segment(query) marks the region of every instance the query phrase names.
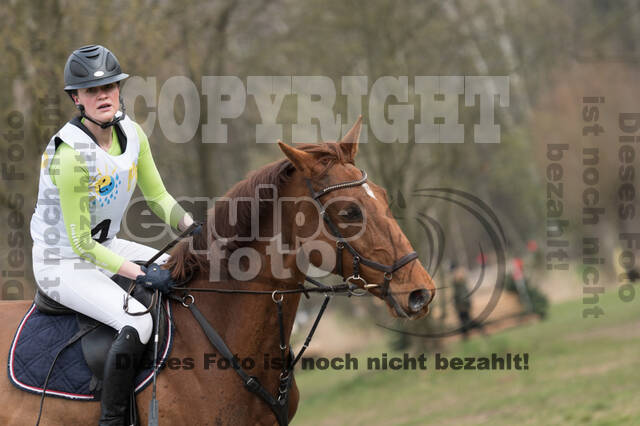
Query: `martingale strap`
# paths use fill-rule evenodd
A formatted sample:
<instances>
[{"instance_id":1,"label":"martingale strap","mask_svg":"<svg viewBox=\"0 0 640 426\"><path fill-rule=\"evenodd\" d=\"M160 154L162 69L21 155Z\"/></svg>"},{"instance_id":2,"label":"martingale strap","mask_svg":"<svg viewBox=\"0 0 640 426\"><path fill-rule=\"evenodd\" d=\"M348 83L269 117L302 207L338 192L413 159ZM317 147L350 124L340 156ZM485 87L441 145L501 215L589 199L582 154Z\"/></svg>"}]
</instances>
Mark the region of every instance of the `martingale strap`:
<instances>
[{"instance_id":1,"label":"martingale strap","mask_svg":"<svg viewBox=\"0 0 640 426\"><path fill-rule=\"evenodd\" d=\"M257 395L270 407L279 425L284 426L289 424L288 412L289 408L289 392L293 383L293 371L295 366L308 346L332 296L327 294L323 303L299 353L295 356L290 345L286 345L282 305L283 295L277 291L272 292L272 299L277 306L279 329L279 343L282 360L282 369L279 377L278 394L275 398L266 390L257 377L251 376L241 367L229 348L222 338L206 318L196 306L192 295L187 294L182 298L172 294L168 297L188 308L200 326L210 343L231 366L241 379L246 389ZM275 298L278 293L281 298Z\"/></svg>"}]
</instances>

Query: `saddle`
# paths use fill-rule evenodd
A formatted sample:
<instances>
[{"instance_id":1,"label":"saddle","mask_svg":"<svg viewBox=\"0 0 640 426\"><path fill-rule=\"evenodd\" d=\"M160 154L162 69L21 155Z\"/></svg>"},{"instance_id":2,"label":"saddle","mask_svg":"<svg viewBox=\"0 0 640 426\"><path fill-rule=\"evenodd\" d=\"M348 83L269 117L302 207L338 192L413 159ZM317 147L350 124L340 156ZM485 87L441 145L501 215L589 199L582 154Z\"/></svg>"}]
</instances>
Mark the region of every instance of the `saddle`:
<instances>
[{"instance_id":1,"label":"saddle","mask_svg":"<svg viewBox=\"0 0 640 426\"><path fill-rule=\"evenodd\" d=\"M70 399L95 401L100 400L105 360L117 330L59 304L38 289L33 304L21 322L11 346L9 364L9 376L13 384L25 391L42 394L46 377L51 376L46 388L46 394ZM157 303L150 312L155 323L159 309L159 326L158 365L162 367L171 350L173 328L171 322L170 306L167 300L161 307ZM135 393L141 392L150 382L153 376L154 358L154 339L150 339L135 381ZM132 296L146 307L152 303L153 292L136 285ZM129 279L116 275L111 279L126 291L130 283ZM56 358L54 370L48 370Z\"/></svg>"}]
</instances>

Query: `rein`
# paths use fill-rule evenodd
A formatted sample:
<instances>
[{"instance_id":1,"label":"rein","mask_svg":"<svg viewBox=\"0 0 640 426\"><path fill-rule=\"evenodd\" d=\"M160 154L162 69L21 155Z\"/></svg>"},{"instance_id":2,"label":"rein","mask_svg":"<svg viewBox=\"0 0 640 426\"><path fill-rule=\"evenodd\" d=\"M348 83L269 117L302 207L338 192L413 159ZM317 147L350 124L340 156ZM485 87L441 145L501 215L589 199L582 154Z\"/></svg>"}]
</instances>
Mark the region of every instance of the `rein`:
<instances>
[{"instance_id":1,"label":"rein","mask_svg":"<svg viewBox=\"0 0 640 426\"><path fill-rule=\"evenodd\" d=\"M187 237L192 235L194 232L201 224L194 222L177 237L160 250L150 259L145 262L142 266L148 267L162 255L175 246L178 242ZM144 315L152 311L159 299L158 291L154 291L151 302L148 308L141 312L129 312L128 307L128 303L136 286L135 280L132 280L125 296L124 295L123 309L129 316L139 316Z\"/></svg>"}]
</instances>

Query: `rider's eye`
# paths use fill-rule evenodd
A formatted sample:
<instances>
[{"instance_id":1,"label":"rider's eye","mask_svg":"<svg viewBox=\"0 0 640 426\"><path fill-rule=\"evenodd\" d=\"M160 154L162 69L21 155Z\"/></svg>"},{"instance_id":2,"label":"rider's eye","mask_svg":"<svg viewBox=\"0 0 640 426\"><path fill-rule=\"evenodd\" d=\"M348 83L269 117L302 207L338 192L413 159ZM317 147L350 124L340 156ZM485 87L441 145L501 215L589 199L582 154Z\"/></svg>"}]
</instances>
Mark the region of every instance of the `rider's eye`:
<instances>
[{"instance_id":1,"label":"rider's eye","mask_svg":"<svg viewBox=\"0 0 640 426\"><path fill-rule=\"evenodd\" d=\"M358 220L362 219L362 213L359 207L355 205L352 205L348 207L339 211L338 215L341 219L346 220Z\"/></svg>"}]
</instances>

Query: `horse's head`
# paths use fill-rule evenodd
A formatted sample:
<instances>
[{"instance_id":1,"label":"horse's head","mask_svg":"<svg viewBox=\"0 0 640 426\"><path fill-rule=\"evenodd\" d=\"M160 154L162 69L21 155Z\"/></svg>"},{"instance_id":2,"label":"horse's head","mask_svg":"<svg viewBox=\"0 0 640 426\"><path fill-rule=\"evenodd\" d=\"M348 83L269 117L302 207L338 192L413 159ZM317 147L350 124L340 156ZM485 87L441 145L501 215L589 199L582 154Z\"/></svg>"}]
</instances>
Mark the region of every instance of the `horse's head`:
<instances>
[{"instance_id":1,"label":"horse's head","mask_svg":"<svg viewBox=\"0 0 640 426\"><path fill-rule=\"evenodd\" d=\"M366 174L354 165L361 128L361 118L340 142L319 144L305 144L295 148L280 142L279 146L296 169L298 176L305 183L296 186L303 189L297 195L311 197L313 201L299 204L299 209L292 221L295 235L314 235L314 239L325 241L337 260L327 263L321 250L311 250L309 254L311 263L321 268L331 267L331 271L386 301L394 316L416 318L428 313L428 306L435 294L435 287L431 277L421 264L411 245L390 212L385 190L366 179ZM323 225L322 233L314 231Z\"/></svg>"}]
</instances>

